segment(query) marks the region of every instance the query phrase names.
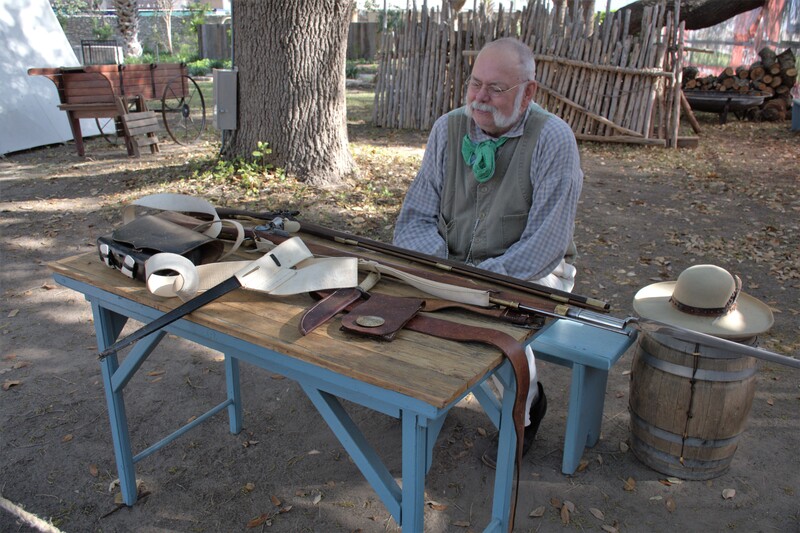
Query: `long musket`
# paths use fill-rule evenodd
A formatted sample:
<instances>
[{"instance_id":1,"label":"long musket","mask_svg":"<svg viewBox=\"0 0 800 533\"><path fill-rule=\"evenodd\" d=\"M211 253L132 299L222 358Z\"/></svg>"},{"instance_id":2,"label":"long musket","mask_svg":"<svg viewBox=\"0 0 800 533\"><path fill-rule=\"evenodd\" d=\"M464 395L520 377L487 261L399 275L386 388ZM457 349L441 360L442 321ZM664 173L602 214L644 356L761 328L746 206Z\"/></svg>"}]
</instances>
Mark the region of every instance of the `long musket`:
<instances>
[{"instance_id":1,"label":"long musket","mask_svg":"<svg viewBox=\"0 0 800 533\"><path fill-rule=\"evenodd\" d=\"M476 288L474 284L469 283L460 276L447 274L465 274L474 278L490 281L541 296L531 305L517 298L512 300L504 298L505 294L499 293L489 298L492 304L534 314L560 319L566 319L621 334L632 335L634 331L664 335L682 341L721 350L729 354L731 358L743 355L755 357L767 361L800 369L800 360L756 347L641 317L627 317L622 319L586 309L586 307L608 311L609 305L603 302L544 287L455 262L442 259L310 223L298 221L302 232L354 247L387 254L441 269L443 273L437 276L452 284ZM218 215L226 217L246 217L267 220L261 217L258 212L224 208L217 208ZM343 254L359 256L359 253L350 253L325 246L322 254ZM268 238L285 238L266 231L261 232L256 229L255 234ZM549 305L542 301L542 296L560 303ZM392 263L393 267L413 271L414 269ZM415 270L417 275L432 275ZM309 249L314 250L314 246L309 244Z\"/></svg>"},{"instance_id":2,"label":"long musket","mask_svg":"<svg viewBox=\"0 0 800 533\"><path fill-rule=\"evenodd\" d=\"M442 258L403 248L307 222L297 220L302 232L336 242L409 260L447 272L465 275L473 279L484 280L566 304L607 312L611 307L607 302L532 283L505 275L485 270L453 260ZM262 213L246 210L218 207L216 212L223 218L245 217L263 220L272 220L271 213Z\"/></svg>"}]
</instances>

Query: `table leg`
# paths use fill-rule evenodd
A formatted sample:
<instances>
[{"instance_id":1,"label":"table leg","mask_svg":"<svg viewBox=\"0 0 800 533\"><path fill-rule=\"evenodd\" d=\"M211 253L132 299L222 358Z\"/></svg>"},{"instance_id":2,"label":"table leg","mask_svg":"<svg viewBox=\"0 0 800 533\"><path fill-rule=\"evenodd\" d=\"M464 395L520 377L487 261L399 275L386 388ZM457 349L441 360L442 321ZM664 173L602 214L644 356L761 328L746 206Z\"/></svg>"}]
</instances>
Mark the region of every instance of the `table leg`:
<instances>
[{"instance_id":1,"label":"table leg","mask_svg":"<svg viewBox=\"0 0 800 533\"><path fill-rule=\"evenodd\" d=\"M85 151L80 123L80 119L75 117L74 113L70 111L67 111L68 121L72 132L76 147L77 153L80 157L85 155Z\"/></svg>"},{"instance_id":2,"label":"table leg","mask_svg":"<svg viewBox=\"0 0 800 533\"><path fill-rule=\"evenodd\" d=\"M393 477L372 446L335 396L319 389L308 383L300 382L300 384L320 414L342 444L357 466L383 502L387 509L397 522L401 523L405 501L405 476L402 492ZM421 451L424 459L425 448L423 440ZM403 451L403 462L405 471L405 445ZM412 528L408 531L422 531L421 525L418 529ZM424 470L424 461L420 461L419 467Z\"/></svg>"},{"instance_id":3,"label":"table leg","mask_svg":"<svg viewBox=\"0 0 800 533\"><path fill-rule=\"evenodd\" d=\"M242 429L242 407L240 385L240 380L239 363L238 359L228 354L225 354L225 367L226 375L227 397L232 403L228 407L228 411L230 430L231 434L238 434Z\"/></svg>"},{"instance_id":4,"label":"table leg","mask_svg":"<svg viewBox=\"0 0 800 533\"><path fill-rule=\"evenodd\" d=\"M492 510L492 526L499 524L498 531L507 531L511 509L511 499L513 494L514 470L516 455L516 433L513 418L513 406L516 394L516 383L511 364L505 364L497 370L496 375L503 386L504 392L502 397L501 412L498 428L499 432L497 462L494 486L494 496ZM486 529L494 531L495 527L490 527Z\"/></svg>"},{"instance_id":5,"label":"table leg","mask_svg":"<svg viewBox=\"0 0 800 533\"><path fill-rule=\"evenodd\" d=\"M126 505L131 506L136 502L137 494L134 463L122 388L116 393L113 389L113 377L119 366L117 354L115 353L101 359L101 367L114 447L118 473L123 500ZM102 307L93 302L92 306L95 325L95 329L99 351L103 350L115 342L127 318Z\"/></svg>"},{"instance_id":6,"label":"table leg","mask_svg":"<svg viewBox=\"0 0 800 533\"><path fill-rule=\"evenodd\" d=\"M424 531L424 495L425 467L427 451L427 427L420 423L420 416L413 412L404 409L401 415L402 421L402 507L400 524L404 531Z\"/></svg>"}]
</instances>

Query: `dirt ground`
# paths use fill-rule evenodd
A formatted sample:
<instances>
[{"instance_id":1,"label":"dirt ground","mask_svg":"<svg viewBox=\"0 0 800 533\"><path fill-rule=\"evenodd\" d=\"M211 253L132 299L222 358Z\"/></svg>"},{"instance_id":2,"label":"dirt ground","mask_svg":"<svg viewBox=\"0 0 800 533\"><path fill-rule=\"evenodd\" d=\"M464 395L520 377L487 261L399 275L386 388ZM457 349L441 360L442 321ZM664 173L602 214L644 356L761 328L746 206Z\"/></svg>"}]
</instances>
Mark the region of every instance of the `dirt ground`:
<instances>
[{"instance_id":1,"label":"dirt ground","mask_svg":"<svg viewBox=\"0 0 800 533\"><path fill-rule=\"evenodd\" d=\"M81 296L54 283L46 262L93 249L95 238L120 223L120 208L130 199L153 192L188 189L194 159L215 153L213 143L186 148L163 142L163 153L130 160L123 151L90 139L85 158L76 157L72 143L11 155L0 161L0 218L2 258L0 320L0 490L5 499L66 531L216 532L221 531L399 531L396 523L295 382L252 367L242 372L245 431L232 436L225 415L218 415L136 465L146 496L131 508L116 508L113 481L117 476L89 305ZM760 338L761 346L782 354L800 354L800 137L783 124L732 121L720 126L714 116L704 116L699 148L674 151L657 148L586 144L581 146L585 181L576 234L580 255L578 293L609 300L617 317L632 315L632 297L641 286L675 277L691 264L715 263L743 277L744 291L768 303L775 312L775 327ZM539 363L550 406L533 450L523 459L516 531L703 531L800 532L800 372L760 361L753 406L729 471L706 482L671 480L638 461L629 449L629 376L633 352L629 351L610 372L600 443L585 452L583 469L570 477L560 472L570 374L567 368ZM169 336L128 386L126 400L134 450L138 452L223 399L225 388L221 355ZM482 531L490 512L493 474L479 459L491 442L493 427L474 399L468 398L452 411L441 433L426 485L426 532ZM300 214L308 219L326 221L368 236L386 238L426 141L423 133L382 131L352 123L350 137L363 179L382 186L393 199L377 209L331 200L321 192L307 191L297 207L323 206ZM351 405L349 410L396 477L400 472L400 422ZM276 189L257 202L264 209L279 209L291 195ZM1 509L0 531L36 531ZM240 200L226 194L229 205Z\"/></svg>"}]
</instances>

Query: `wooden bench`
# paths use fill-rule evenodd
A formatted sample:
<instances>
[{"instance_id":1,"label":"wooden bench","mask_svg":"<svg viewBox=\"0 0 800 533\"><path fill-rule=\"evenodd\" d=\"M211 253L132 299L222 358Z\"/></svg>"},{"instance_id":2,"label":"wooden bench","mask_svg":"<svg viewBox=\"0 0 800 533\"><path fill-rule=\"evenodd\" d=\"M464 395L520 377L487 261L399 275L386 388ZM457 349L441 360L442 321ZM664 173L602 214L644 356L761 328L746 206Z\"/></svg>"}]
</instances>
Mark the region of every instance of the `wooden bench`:
<instances>
[{"instance_id":1,"label":"wooden bench","mask_svg":"<svg viewBox=\"0 0 800 533\"><path fill-rule=\"evenodd\" d=\"M109 118L114 119L118 135L124 137L129 156L139 155L134 140L125 134L122 116L130 112L147 112L146 100L162 100L167 94L179 96L186 93L188 80L186 64L178 63L163 64L117 65L93 65L80 67L32 68L28 70L28 75L43 75L55 83L60 99L59 109L66 111L76 145L78 155L83 156L85 152L80 123L80 119L90 119Z\"/></svg>"},{"instance_id":2,"label":"wooden bench","mask_svg":"<svg viewBox=\"0 0 800 533\"><path fill-rule=\"evenodd\" d=\"M564 319L559 319L546 324L529 342L537 359L573 368L572 373L562 463L562 473L570 475L577 470L585 448L594 446L599 439L602 420L608 372L634 342L637 335L624 335ZM492 420L500 414L488 411L487 404L495 402L499 411L499 403L486 382L475 393Z\"/></svg>"}]
</instances>

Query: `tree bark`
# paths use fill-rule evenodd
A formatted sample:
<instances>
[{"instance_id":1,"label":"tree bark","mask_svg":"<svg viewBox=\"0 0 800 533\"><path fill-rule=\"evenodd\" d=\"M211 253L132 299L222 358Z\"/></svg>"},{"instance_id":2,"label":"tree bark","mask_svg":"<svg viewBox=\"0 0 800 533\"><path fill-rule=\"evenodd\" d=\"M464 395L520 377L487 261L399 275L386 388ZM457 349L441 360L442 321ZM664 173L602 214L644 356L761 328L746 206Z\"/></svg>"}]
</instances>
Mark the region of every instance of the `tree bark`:
<instances>
[{"instance_id":1,"label":"tree bark","mask_svg":"<svg viewBox=\"0 0 800 533\"><path fill-rule=\"evenodd\" d=\"M238 69L238 127L224 155L249 159L258 142L267 142L272 149L270 163L286 170L288 175L317 186L337 186L356 168L349 151L346 124L345 69L347 34L354 2L350 0L285 0L280 2L256 0L233 0L233 34L236 65Z\"/></svg>"},{"instance_id":2,"label":"tree bark","mask_svg":"<svg viewBox=\"0 0 800 533\"><path fill-rule=\"evenodd\" d=\"M126 56L139 57L142 55L143 51L138 34L138 11L137 0L114 0L114 7L117 18L117 23L119 32L123 40Z\"/></svg>"},{"instance_id":3,"label":"tree bark","mask_svg":"<svg viewBox=\"0 0 800 533\"><path fill-rule=\"evenodd\" d=\"M686 22L686 30L695 30L716 25L734 16L765 5L768 0L680 0L680 20ZM630 34L637 34L640 30L644 8L661 3L662 0L640 0L620 9L631 11L630 28ZM673 6L673 0L668 0L667 5L668 10Z\"/></svg>"}]
</instances>

